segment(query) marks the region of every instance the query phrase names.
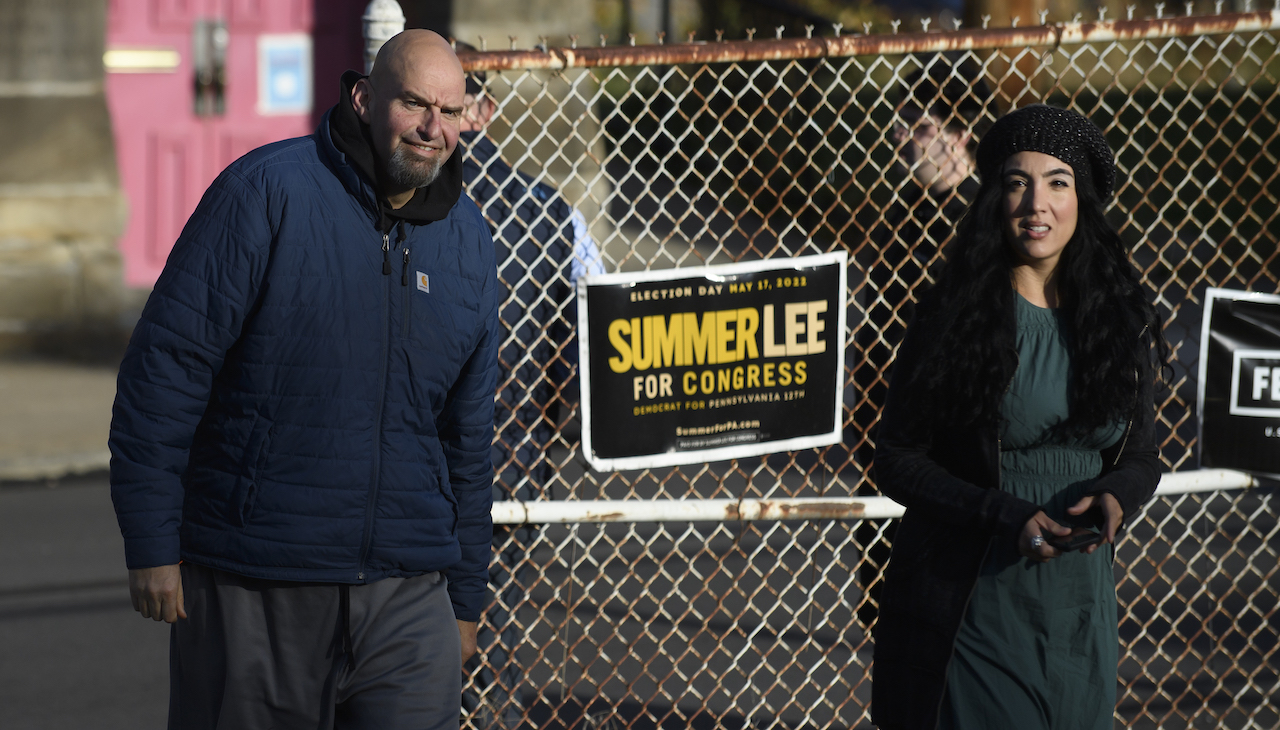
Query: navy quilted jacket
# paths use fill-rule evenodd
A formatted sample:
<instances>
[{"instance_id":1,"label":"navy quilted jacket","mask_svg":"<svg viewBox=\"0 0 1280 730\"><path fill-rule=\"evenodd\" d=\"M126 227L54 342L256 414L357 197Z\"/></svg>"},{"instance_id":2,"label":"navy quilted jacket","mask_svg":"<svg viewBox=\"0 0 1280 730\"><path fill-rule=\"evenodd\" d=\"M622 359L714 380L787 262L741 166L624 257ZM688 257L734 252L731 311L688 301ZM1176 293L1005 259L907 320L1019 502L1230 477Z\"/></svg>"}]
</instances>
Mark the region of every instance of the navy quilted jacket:
<instances>
[{"instance_id":1,"label":"navy quilted jacket","mask_svg":"<svg viewBox=\"0 0 1280 730\"><path fill-rule=\"evenodd\" d=\"M383 236L373 190L332 142L327 115L314 136L269 144L236 161L213 182L178 240L137 326L121 369L110 437L112 491L130 569L188 561L258 578L357 584L444 569L458 619L479 619L490 556L493 412L498 341L494 245L476 204L463 195L442 220L423 225L402 224L390 232L392 275L383 274Z\"/></svg>"}]
</instances>

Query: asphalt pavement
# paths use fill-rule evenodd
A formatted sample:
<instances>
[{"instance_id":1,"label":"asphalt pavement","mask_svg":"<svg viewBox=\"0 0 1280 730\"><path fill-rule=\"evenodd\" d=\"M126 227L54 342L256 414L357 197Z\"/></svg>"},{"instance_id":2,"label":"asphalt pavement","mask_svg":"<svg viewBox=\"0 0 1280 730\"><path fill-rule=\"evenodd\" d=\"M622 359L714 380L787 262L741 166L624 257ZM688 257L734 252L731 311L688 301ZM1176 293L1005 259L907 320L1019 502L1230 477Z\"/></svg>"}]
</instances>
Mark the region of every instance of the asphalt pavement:
<instances>
[{"instance_id":1,"label":"asphalt pavement","mask_svg":"<svg viewBox=\"0 0 1280 730\"><path fill-rule=\"evenodd\" d=\"M82 363L42 359L4 359L0 361L0 552L4 565L0 577L0 727L10 730L137 730L164 727L167 711L168 627L142 618L130 608L122 544L109 497L107 440L116 376L115 363Z\"/></svg>"},{"instance_id":2,"label":"asphalt pavement","mask_svg":"<svg viewBox=\"0 0 1280 730\"><path fill-rule=\"evenodd\" d=\"M167 713L168 627L142 618L130 608L122 541L113 515L106 476L99 474L58 480L52 488L47 482L0 485L0 551L5 567L0 573L0 728L11 730L141 730L164 727Z\"/></svg>"}]
</instances>

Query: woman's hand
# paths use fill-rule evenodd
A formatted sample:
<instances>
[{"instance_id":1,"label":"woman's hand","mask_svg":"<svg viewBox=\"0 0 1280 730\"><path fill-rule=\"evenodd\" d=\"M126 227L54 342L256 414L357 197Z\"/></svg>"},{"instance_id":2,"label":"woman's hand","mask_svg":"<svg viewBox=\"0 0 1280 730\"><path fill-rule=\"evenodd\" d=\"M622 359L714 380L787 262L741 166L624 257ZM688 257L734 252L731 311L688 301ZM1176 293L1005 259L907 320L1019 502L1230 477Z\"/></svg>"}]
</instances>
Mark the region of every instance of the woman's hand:
<instances>
[{"instance_id":1,"label":"woman's hand","mask_svg":"<svg viewBox=\"0 0 1280 730\"><path fill-rule=\"evenodd\" d=\"M1081 515L1096 505L1101 509L1104 519L1102 534L1104 542L1114 544L1119 528L1123 521L1123 510L1118 501L1112 494L1104 493L1098 495L1088 495L1067 510L1070 515ZM1083 550L1086 554L1090 554L1100 547L1101 543L1096 543Z\"/></svg>"},{"instance_id":2,"label":"woman's hand","mask_svg":"<svg viewBox=\"0 0 1280 730\"><path fill-rule=\"evenodd\" d=\"M1038 511L1027 522L1019 535L1018 542L1019 551L1027 558L1040 562L1046 562L1059 556L1061 552L1046 542L1034 541L1040 544L1033 547L1033 540L1038 537L1044 540L1054 537L1065 537L1074 531L1070 528L1059 525L1042 511Z\"/></svg>"}]
</instances>

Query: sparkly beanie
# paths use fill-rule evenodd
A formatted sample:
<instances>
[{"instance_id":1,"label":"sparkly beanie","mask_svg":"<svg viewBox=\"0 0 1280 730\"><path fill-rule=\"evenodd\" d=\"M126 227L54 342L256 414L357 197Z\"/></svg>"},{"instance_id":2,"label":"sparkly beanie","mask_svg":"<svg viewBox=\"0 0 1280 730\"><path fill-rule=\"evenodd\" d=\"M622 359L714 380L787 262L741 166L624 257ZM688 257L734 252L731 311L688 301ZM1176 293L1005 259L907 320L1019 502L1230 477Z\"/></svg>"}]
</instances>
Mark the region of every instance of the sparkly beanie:
<instances>
[{"instance_id":1,"label":"sparkly beanie","mask_svg":"<svg viewBox=\"0 0 1280 730\"><path fill-rule=\"evenodd\" d=\"M1101 130L1087 118L1073 111L1044 105L1032 105L1012 111L997 121L983 137L977 150L976 159L980 174L985 181L993 181L999 178L1005 161L1014 154L1025 151L1041 152L1059 159L1071 166L1078 184L1092 184L1102 202L1106 202L1112 193L1115 177L1114 158Z\"/></svg>"}]
</instances>

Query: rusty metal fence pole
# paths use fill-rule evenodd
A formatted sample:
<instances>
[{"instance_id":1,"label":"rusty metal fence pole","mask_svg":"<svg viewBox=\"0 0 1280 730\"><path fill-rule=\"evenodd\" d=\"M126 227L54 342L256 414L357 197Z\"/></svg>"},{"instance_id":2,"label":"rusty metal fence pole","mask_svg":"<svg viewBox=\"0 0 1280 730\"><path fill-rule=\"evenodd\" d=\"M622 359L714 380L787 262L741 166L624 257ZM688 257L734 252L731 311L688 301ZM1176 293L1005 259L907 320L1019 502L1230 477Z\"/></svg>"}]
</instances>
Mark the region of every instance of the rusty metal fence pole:
<instances>
[{"instance_id":1,"label":"rusty metal fence pole","mask_svg":"<svg viewBox=\"0 0 1280 730\"><path fill-rule=\"evenodd\" d=\"M895 519L903 516L904 508L886 497L845 497L741 499L578 500L552 500L527 502L507 500L494 503L493 520L496 525L608 523L759 521L797 520L872 520ZM1156 492L1157 497L1258 487L1260 483L1253 476L1236 471L1216 469L1165 474Z\"/></svg>"},{"instance_id":2,"label":"rusty metal fence pole","mask_svg":"<svg viewBox=\"0 0 1280 730\"><path fill-rule=\"evenodd\" d=\"M1280 11L1198 16L1184 16L939 32L847 34L641 46L541 48L459 55L468 71L485 71L484 91L498 106L489 134L508 163L555 190L582 216L573 237L591 236L608 271L641 270L848 250L850 255L845 443L825 449L682 467L611 473L589 471L580 455L575 396L565 384L576 363L568 334L572 304L524 286L547 273L565 290L586 262L516 245L498 267L509 294L503 310L510 351L520 353L501 392L499 487L519 500L500 505L491 623L497 647L468 686L481 699L467 726L578 727L868 728L870 626L876 608L866 586L884 566L893 512L864 470L893 352L916 288L925 284L946 240L929 219L907 237L901 222L925 213L900 166L897 101L916 74L970 66L995 94L995 112L1039 101L1071 107L1099 123L1116 153L1120 177L1110 213L1155 297L1177 358L1173 386L1159 396L1157 427L1170 476L1116 547L1121 646L1118 721L1143 728L1280 728L1280 527L1274 485L1236 481L1209 488L1197 466L1194 399L1202 293L1209 286L1275 292L1280 282L1280 48ZM490 223L509 232L524 225L513 214Z\"/></svg>"}]
</instances>

